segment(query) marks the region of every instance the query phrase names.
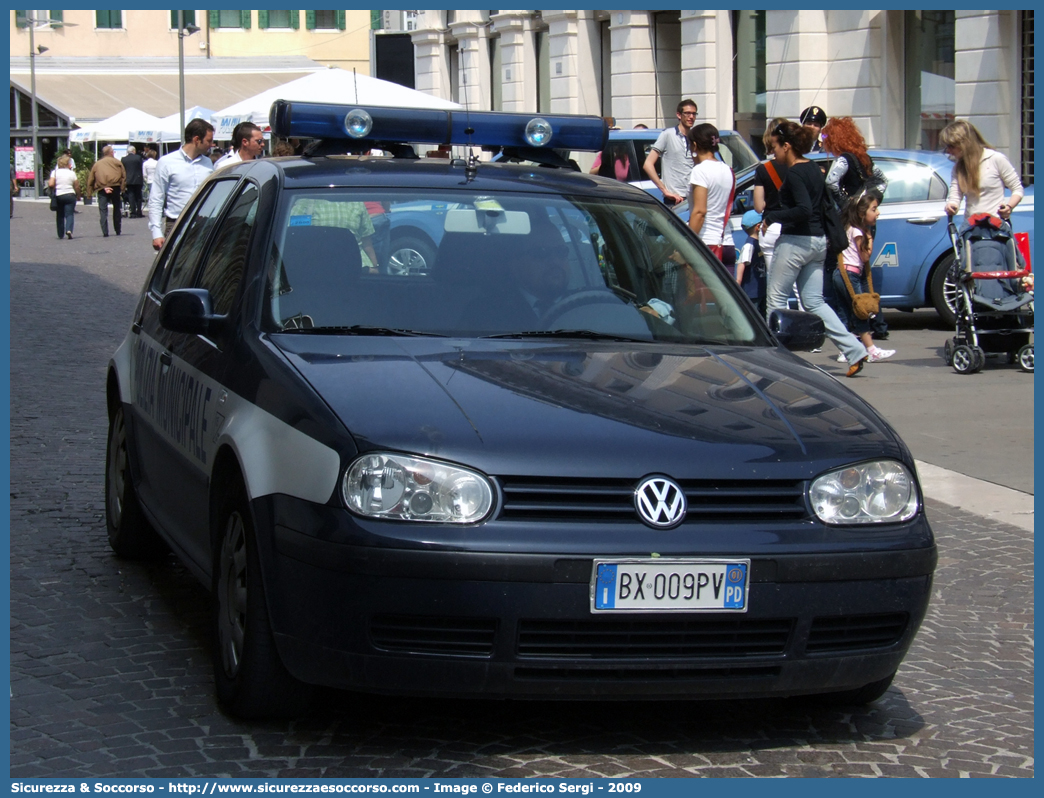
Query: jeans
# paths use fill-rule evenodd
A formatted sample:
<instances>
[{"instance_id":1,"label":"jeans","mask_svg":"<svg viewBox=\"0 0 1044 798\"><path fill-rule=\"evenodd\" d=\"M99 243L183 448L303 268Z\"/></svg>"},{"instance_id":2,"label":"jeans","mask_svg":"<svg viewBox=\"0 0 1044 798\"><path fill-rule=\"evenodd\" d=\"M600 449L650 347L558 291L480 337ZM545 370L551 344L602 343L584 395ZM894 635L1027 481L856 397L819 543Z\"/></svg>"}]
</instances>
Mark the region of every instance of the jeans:
<instances>
[{"instance_id":1,"label":"jeans","mask_svg":"<svg viewBox=\"0 0 1044 798\"><path fill-rule=\"evenodd\" d=\"M55 212L56 218L57 237L61 239L65 237L66 233L72 233L74 228L76 197L75 193L60 194L56 198L60 208Z\"/></svg>"},{"instance_id":2,"label":"jeans","mask_svg":"<svg viewBox=\"0 0 1044 798\"><path fill-rule=\"evenodd\" d=\"M850 364L866 357L868 352L859 339L847 330L836 314L823 300L824 262L827 246L825 237L781 235L777 241L771 269L768 274L767 295L767 311L786 308L788 296L796 283L804 309L822 319L828 337L842 352Z\"/></svg>"},{"instance_id":3,"label":"jeans","mask_svg":"<svg viewBox=\"0 0 1044 798\"><path fill-rule=\"evenodd\" d=\"M390 220L389 213L383 213L372 215L370 219L375 231L373 235L373 246L379 263L374 265L382 271L387 268L388 260L390 253Z\"/></svg>"},{"instance_id":4,"label":"jeans","mask_svg":"<svg viewBox=\"0 0 1044 798\"><path fill-rule=\"evenodd\" d=\"M103 189L98 192L98 200L100 216L100 224L103 236L108 236L108 206L112 203L113 229L118 236L121 232L121 193L119 188L113 188L109 194Z\"/></svg>"}]
</instances>

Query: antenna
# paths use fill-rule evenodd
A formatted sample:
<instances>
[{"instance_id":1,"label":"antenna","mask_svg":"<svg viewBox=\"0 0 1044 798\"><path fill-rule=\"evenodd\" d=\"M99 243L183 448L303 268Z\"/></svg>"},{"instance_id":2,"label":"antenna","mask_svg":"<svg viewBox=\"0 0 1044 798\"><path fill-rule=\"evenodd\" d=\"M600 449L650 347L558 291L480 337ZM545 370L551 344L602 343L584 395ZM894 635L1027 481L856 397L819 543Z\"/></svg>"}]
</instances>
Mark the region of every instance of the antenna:
<instances>
[{"instance_id":1,"label":"antenna","mask_svg":"<svg viewBox=\"0 0 1044 798\"><path fill-rule=\"evenodd\" d=\"M830 64L825 71L823 80L821 82L820 86L817 90L816 94L812 97L811 105L815 105L819 93L825 83L825 81L829 74L830 69L837 60L841 52L840 47Z\"/></svg>"},{"instance_id":2,"label":"antenna","mask_svg":"<svg viewBox=\"0 0 1044 798\"><path fill-rule=\"evenodd\" d=\"M357 72L355 67L353 67L353 85L355 97L354 101L357 105L359 101L358 99L357 76Z\"/></svg>"},{"instance_id":3,"label":"antenna","mask_svg":"<svg viewBox=\"0 0 1044 798\"><path fill-rule=\"evenodd\" d=\"M467 145L469 152L465 170L465 183L471 182L477 174L478 159L474 152L474 148L472 137L474 130L470 122L470 105L468 101L467 90L467 75L464 56L461 60L462 73L461 78L463 96L465 109L466 123L465 133L468 141ZM469 50L465 47L464 52L465 56Z\"/></svg>"}]
</instances>

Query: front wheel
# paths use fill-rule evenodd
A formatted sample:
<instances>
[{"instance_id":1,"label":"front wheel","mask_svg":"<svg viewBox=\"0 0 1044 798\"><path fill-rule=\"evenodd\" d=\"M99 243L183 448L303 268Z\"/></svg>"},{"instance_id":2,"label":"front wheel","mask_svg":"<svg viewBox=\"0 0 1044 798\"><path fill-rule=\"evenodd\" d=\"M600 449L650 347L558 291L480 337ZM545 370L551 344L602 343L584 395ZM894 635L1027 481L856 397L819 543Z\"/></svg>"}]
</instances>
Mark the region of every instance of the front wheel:
<instances>
[{"instance_id":1,"label":"front wheel","mask_svg":"<svg viewBox=\"0 0 1044 798\"><path fill-rule=\"evenodd\" d=\"M937 311L944 324L948 327L954 327L956 323L958 296L959 290L954 270L955 258L951 252L942 260L933 272L930 280L929 289L930 300Z\"/></svg>"},{"instance_id":2,"label":"front wheel","mask_svg":"<svg viewBox=\"0 0 1044 798\"><path fill-rule=\"evenodd\" d=\"M213 583L214 676L218 701L234 716L245 718L280 717L292 716L307 708L313 689L295 679L284 667L277 651L269 620L252 520L244 487L238 483L230 491L218 516L220 535L214 556Z\"/></svg>"},{"instance_id":3,"label":"front wheel","mask_svg":"<svg viewBox=\"0 0 1044 798\"><path fill-rule=\"evenodd\" d=\"M404 234L392 237L387 267L388 273L396 275L421 275L430 273L435 260L436 252L435 247L426 239L416 235Z\"/></svg>"},{"instance_id":4,"label":"front wheel","mask_svg":"<svg viewBox=\"0 0 1044 798\"><path fill-rule=\"evenodd\" d=\"M106 524L109 543L115 554L126 559L151 559L164 555L168 549L146 518L140 506L132 481L124 409L122 405L117 407L110 422L106 456L105 487Z\"/></svg>"},{"instance_id":5,"label":"front wheel","mask_svg":"<svg viewBox=\"0 0 1044 798\"><path fill-rule=\"evenodd\" d=\"M978 356L973 348L965 344L961 344L953 348L951 365L957 374L973 374L981 368Z\"/></svg>"}]
</instances>

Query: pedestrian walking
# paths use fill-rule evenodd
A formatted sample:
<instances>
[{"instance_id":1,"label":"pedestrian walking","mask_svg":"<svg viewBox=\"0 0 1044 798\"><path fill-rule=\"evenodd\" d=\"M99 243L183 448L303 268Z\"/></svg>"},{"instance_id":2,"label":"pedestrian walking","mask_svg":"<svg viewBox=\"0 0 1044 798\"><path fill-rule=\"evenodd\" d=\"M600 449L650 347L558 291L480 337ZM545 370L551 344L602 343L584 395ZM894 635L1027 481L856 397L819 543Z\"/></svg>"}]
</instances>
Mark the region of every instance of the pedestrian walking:
<instances>
[{"instance_id":1,"label":"pedestrian walking","mask_svg":"<svg viewBox=\"0 0 1044 798\"><path fill-rule=\"evenodd\" d=\"M630 161L627 145L614 142L609 142L603 150L597 153L589 174L598 175L624 182L628 182L630 171Z\"/></svg>"},{"instance_id":2,"label":"pedestrian walking","mask_svg":"<svg viewBox=\"0 0 1044 798\"><path fill-rule=\"evenodd\" d=\"M213 164L208 154L213 144L214 126L207 121L198 118L192 120L185 126L183 146L159 159L150 193L149 208L149 225L155 251L159 250L185 205L197 187L213 170Z\"/></svg>"},{"instance_id":3,"label":"pedestrian walking","mask_svg":"<svg viewBox=\"0 0 1044 798\"><path fill-rule=\"evenodd\" d=\"M689 136L692 148L696 155L696 163L690 173L690 211L689 226L711 250L720 261L733 273L735 264L735 250L731 230L728 223L735 191L735 176L730 167L718 158L720 141L718 128L708 123L704 123L690 129Z\"/></svg>"},{"instance_id":4,"label":"pedestrian walking","mask_svg":"<svg viewBox=\"0 0 1044 798\"><path fill-rule=\"evenodd\" d=\"M1024 192L1021 180L1008 159L1002 154L993 149L972 124L964 120L955 120L941 131L940 138L947 154L954 162L945 210L948 215L955 216L959 211L963 199L966 219L978 213L986 213L1008 220L1012 211L1023 200ZM1004 196L1005 187L1012 191L1009 197Z\"/></svg>"},{"instance_id":5,"label":"pedestrian walking","mask_svg":"<svg viewBox=\"0 0 1044 798\"><path fill-rule=\"evenodd\" d=\"M262 130L254 123L247 121L236 125L232 134L232 149L217 159L214 165L215 169L221 168L227 165L260 158L264 150L264 135Z\"/></svg>"},{"instance_id":6,"label":"pedestrian walking","mask_svg":"<svg viewBox=\"0 0 1044 798\"><path fill-rule=\"evenodd\" d=\"M107 144L102 151L102 157L93 165L88 178L87 193L93 195L97 190L101 230L104 237L109 236L108 219L108 211L110 204L113 210L113 230L118 237L121 233L121 196L125 188L126 174L123 164L113 156L113 147Z\"/></svg>"},{"instance_id":7,"label":"pedestrian walking","mask_svg":"<svg viewBox=\"0 0 1044 798\"><path fill-rule=\"evenodd\" d=\"M817 165L804 156L811 148L815 134L812 128L787 121L779 124L773 131L771 140L775 159L788 165L788 173L779 191L781 208L764 214L763 224L781 223L782 231L777 243L767 287L767 311L786 308L788 296L796 283L805 309L822 318L828 336L845 355L849 366L846 376L853 377L861 371L869 353L860 340L847 330L836 314L823 300L824 261L827 245L822 218L826 188L823 174Z\"/></svg>"},{"instance_id":8,"label":"pedestrian walking","mask_svg":"<svg viewBox=\"0 0 1044 798\"><path fill-rule=\"evenodd\" d=\"M895 350L878 348L872 341L873 318L880 315L880 310L863 319L854 307L853 294L865 294L873 291L870 269L870 259L873 243L873 237L870 231L875 228L879 212L879 197L873 192L865 192L847 204L842 218L846 228L849 246L841 255L841 262L832 275L834 293L840 310L839 314L849 330L858 336L869 353L868 362L879 362L895 355ZM844 353L838 355L838 362L846 362Z\"/></svg>"},{"instance_id":9,"label":"pedestrian walking","mask_svg":"<svg viewBox=\"0 0 1044 798\"><path fill-rule=\"evenodd\" d=\"M142 206L143 200L142 192L144 183L143 164L143 157L136 152L136 148L132 145L128 147L127 154L121 160L126 173L126 197L128 204L128 218L143 218Z\"/></svg>"},{"instance_id":10,"label":"pedestrian walking","mask_svg":"<svg viewBox=\"0 0 1044 798\"><path fill-rule=\"evenodd\" d=\"M48 179L48 185L52 193L51 207L55 211L57 235L58 239L72 239L75 219L75 205L81 194L81 187L75 171L71 167L71 158L65 154L58 158L56 167Z\"/></svg>"},{"instance_id":11,"label":"pedestrian walking","mask_svg":"<svg viewBox=\"0 0 1044 798\"><path fill-rule=\"evenodd\" d=\"M158 152L151 148L146 148L144 152L144 157L142 167L144 180L143 189L143 200L146 206L150 195L156 168L157 166Z\"/></svg>"},{"instance_id":12,"label":"pedestrian walking","mask_svg":"<svg viewBox=\"0 0 1044 798\"><path fill-rule=\"evenodd\" d=\"M694 161L691 145L688 135L697 115L698 107L692 99L684 99L678 104L676 114L679 121L677 126L663 130L653 144L643 164L643 171L663 193L665 205L673 206L683 201L689 194L689 182ZM662 156L663 162L662 167L662 180L655 167Z\"/></svg>"},{"instance_id":13,"label":"pedestrian walking","mask_svg":"<svg viewBox=\"0 0 1044 798\"><path fill-rule=\"evenodd\" d=\"M785 117L777 117L772 120L766 129L762 139L769 160L756 166L753 193L754 210L763 215L768 210L775 210L779 208L779 190L786 175L786 165L774 159L772 152L771 134L777 126L787 121ZM781 226L778 222L767 227L759 239L760 249L765 261L766 270L770 270L776 241L780 235Z\"/></svg>"}]
</instances>

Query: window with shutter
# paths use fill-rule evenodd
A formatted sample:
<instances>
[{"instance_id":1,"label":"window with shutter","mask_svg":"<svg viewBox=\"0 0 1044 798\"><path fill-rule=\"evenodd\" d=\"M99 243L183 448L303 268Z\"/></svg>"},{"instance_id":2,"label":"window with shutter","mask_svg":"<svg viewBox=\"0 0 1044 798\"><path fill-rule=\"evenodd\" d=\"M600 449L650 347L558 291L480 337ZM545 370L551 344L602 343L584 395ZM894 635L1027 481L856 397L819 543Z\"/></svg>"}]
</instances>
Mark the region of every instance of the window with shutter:
<instances>
[{"instance_id":1,"label":"window with shutter","mask_svg":"<svg viewBox=\"0 0 1044 798\"><path fill-rule=\"evenodd\" d=\"M335 12L336 16L336 26L338 30L346 30L346 12L343 10L338 10Z\"/></svg>"},{"instance_id":2,"label":"window with shutter","mask_svg":"<svg viewBox=\"0 0 1044 798\"><path fill-rule=\"evenodd\" d=\"M118 29L122 27L122 12L119 10L96 10L96 29Z\"/></svg>"},{"instance_id":3,"label":"window with shutter","mask_svg":"<svg viewBox=\"0 0 1044 798\"><path fill-rule=\"evenodd\" d=\"M26 10L15 10L16 20L16 27L21 28L26 28L28 25L28 16Z\"/></svg>"},{"instance_id":4,"label":"window with shutter","mask_svg":"<svg viewBox=\"0 0 1044 798\"><path fill-rule=\"evenodd\" d=\"M196 24L195 19L195 10L182 10L183 25L187 26ZM178 10L172 10L170 13L171 15L170 30L178 30ZM213 16L214 12L208 12L211 16L211 26L216 27L218 26Z\"/></svg>"},{"instance_id":5,"label":"window with shutter","mask_svg":"<svg viewBox=\"0 0 1044 798\"><path fill-rule=\"evenodd\" d=\"M251 29L251 10L241 10L241 27L244 29Z\"/></svg>"}]
</instances>

